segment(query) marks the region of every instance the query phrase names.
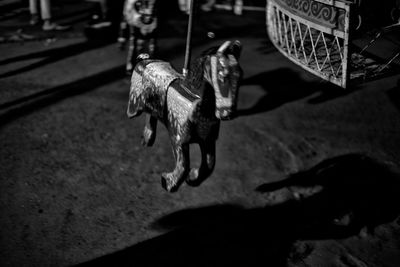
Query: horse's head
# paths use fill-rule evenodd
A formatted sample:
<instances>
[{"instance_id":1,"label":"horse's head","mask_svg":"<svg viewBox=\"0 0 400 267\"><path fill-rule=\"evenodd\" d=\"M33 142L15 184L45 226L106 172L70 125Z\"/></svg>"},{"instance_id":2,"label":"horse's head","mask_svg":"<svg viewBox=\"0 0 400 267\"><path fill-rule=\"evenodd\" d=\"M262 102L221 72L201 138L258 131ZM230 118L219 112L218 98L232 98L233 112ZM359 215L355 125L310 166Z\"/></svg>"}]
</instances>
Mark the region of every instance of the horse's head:
<instances>
[{"instance_id":1,"label":"horse's head","mask_svg":"<svg viewBox=\"0 0 400 267\"><path fill-rule=\"evenodd\" d=\"M242 75L242 70L239 64L239 59L242 47L239 41L232 42L226 41L218 48L217 52L210 55L209 56L204 69L205 79L211 84L214 89L216 104L216 109L215 113L216 117L223 120L230 119L235 115L239 82Z\"/></svg>"}]
</instances>

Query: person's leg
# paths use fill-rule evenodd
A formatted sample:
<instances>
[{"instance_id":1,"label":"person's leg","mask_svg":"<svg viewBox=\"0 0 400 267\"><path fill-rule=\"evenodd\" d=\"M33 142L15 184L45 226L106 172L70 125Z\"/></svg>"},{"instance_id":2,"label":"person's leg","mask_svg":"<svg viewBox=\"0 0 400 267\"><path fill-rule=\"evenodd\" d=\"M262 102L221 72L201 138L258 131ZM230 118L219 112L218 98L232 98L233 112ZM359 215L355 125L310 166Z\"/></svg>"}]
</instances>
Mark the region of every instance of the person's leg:
<instances>
[{"instance_id":1,"label":"person's leg","mask_svg":"<svg viewBox=\"0 0 400 267\"><path fill-rule=\"evenodd\" d=\"M100 0L99 3L100 1L100 6L102 14L102 19L105 20L107 16L108 12L108 7L106 1L107 0Z\"/></svg>"},{"instance_id":2,"label":"person's leg","mask_svg":"<svg viewBox=\"0 0 400 267\"><path fill-rule=\"evenodd\" d=\"M40 0L41 8L40 6L41 12L41 16L44 22L42 28L44 31L59 30L66 30L70 28L70 26L65 26L59 25L53 22L52 23L51 5L50 0Z\"/></svg>"},{"instance_id":3,"label":"person's leg","mask_svg":"<svg viewBox=\"0 0 400 267\"><path fill-rule=\"evenodd\" d=\"M40 0L40 7L42 20L44 21L43 26L43 30L52 30L54 27L51 20L51 13L50 0Z\"/></svg>"},{"instance_id":4,"label":"person's leg","mask_svg":"<svg viewBox=\"0 0 400 267\"><path fill-rule=\"evenodd\" d=\"M234 3L234 5L233 10L235 15L242 15L243 9L243 0L235 0Z\"/></svg>"},{"instance_id":5,"label":"person's leg","mask_svg":"<svg viewBox=\"0 0 400 267\"><path fill-rule=\"evenodd\" d=\"M29 5L30 13L33 14L37 14L38 12L37 1L35 0L29 0Z\"/></svg>"},{"instance_id":6,"label":"person's leg","mask_svg":"<svg viewBox=\"0 0 400 267\"><path fill-rule=\"evenodd\" d=\"M50 0L40 0L40 2L41 16L44 21L50 21L51 19L51 9Z\"/></svg>"},{"instance_id":7,"label":"person's leg","mask_svg":"<svg viewBox=\"0 0 400 267\"><path fill-rule=\"evenodd\" d=\"M32 25L36 25L39 22L38 7L37 3L38 4L37 0L29 0L29 8L31 16L30 24Z\"/></svg>"}]
</instances>

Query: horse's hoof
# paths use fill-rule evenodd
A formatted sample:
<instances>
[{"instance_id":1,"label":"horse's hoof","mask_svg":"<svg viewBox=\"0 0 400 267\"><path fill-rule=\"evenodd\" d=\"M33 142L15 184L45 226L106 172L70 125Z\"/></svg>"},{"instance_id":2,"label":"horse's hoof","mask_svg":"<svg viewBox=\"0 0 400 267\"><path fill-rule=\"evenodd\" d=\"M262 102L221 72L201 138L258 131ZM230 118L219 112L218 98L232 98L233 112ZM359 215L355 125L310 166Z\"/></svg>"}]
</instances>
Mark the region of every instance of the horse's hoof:
<instances>
[{"instance_id":1,"label":"horse's hoof","mask_svg":"<svg viewBox=\"0 0 400 267\"><path fill-rule=\"evenodd\" d=\"M164 189L170 193L175 192L178 190L179 186L177 183L174 183L172 178L170 177L173 176L169 173L162 173L161 180L161 184Z\"/></svg>"},{"instance_id":2,"label":"horse's hoof","mask_svg":"<svg viewBox=\"0 0 400 267\"><path fill-rule=\"evenodd\" d=\"M145 127L144 131L143 131L141 144L144 146L145 146L149 147L153 145L155 140L155 133L151 130L146 127Z\"/></svg>"},{"instance_id":3,"label":"horse's hoof","mask_svg":"<svg viewBox=\"0 0 400 267\"><path fill-rule=\"evenodd\" d=\"M151 139L144 137L146 136L142 136L142 138L141 142L142 146L146 147L150 147L154 144L155 138L149 138Z\"/></svg>"},{"instance_id":4,"label":"horse's hoof","mask_svg":"<svg viewBox=\"0 0 400 267\"><path fill-rule=\"evenodd\" d=\"M186 180L185 180L188 185L194 187L196 187L200 185L202 181L198 178L199 176L199 172L198 168L192 168Z\"/></svg>"}]
</instances>

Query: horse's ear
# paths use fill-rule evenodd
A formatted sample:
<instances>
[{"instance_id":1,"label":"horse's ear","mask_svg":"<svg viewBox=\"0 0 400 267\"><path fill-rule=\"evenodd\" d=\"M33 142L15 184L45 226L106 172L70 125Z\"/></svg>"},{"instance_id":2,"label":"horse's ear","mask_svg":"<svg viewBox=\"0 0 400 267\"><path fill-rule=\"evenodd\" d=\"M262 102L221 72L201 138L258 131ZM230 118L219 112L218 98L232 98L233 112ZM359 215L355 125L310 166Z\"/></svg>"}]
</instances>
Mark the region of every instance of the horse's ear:
<instances>
[{"instance_id":1,"label":"horse's ear","mask_svg":"<svg viewBox=\"0 0 400 267\"><path fill-rule=\"evenodd\" d=\"M225 41L218 49L217 53L223 54L227 49L230 45L231 43L231 41Z\"/></svg>"},{"instance_id":2,"label":"horse's ear","mask_svg":"<svg viewBox=\"0 0 400 267\"><path fill-rule=\"evenodd\" d=\"M231 46L232 54L236 57L234 58L239 59L241 54L242 48L242 46L239 40L236 40Z\"/></svg>"}]
</instances>

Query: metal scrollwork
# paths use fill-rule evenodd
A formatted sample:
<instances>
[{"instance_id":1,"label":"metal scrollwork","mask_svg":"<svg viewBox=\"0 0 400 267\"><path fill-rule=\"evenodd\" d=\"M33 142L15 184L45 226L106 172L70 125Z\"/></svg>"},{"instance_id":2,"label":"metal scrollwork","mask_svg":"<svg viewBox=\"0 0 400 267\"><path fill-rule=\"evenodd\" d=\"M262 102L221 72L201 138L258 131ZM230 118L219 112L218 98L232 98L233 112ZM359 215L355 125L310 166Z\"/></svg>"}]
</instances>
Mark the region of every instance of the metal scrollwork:
<instances>
[{"instance_id":1,"label":"metal scrollwork","mask_svg":"<svg viewBox=\"0 0 400 267\"><path fill-rule=\"evenodd\" d=\"M309 0L276 0L274 1L279 2L289 10L294 13L307 19L313 20L323 25L327 26L331 28L337 28L340 30L344 30L344 20L345 10L329 5L317 1Z\"/></svg>"}]
</instances>

